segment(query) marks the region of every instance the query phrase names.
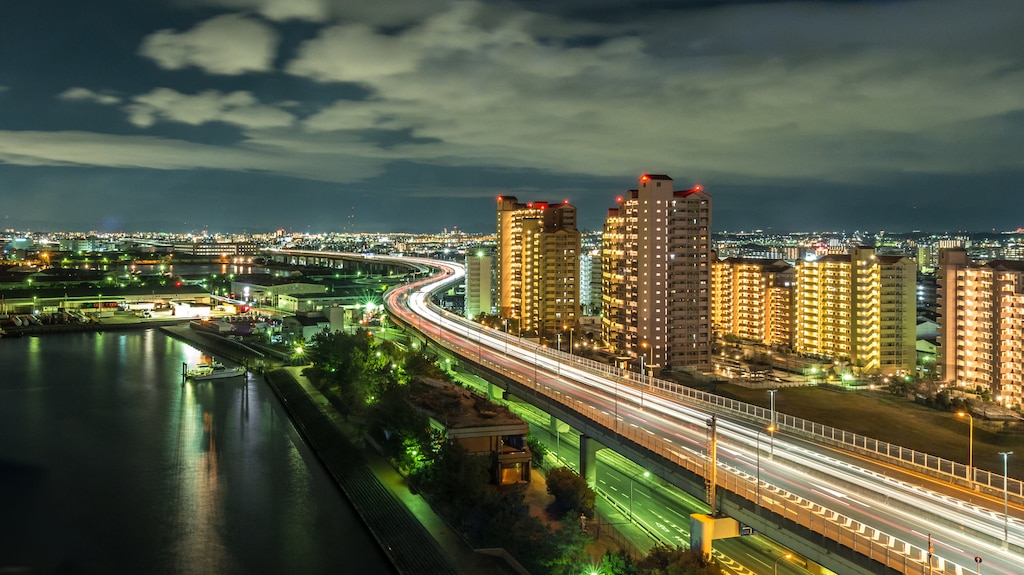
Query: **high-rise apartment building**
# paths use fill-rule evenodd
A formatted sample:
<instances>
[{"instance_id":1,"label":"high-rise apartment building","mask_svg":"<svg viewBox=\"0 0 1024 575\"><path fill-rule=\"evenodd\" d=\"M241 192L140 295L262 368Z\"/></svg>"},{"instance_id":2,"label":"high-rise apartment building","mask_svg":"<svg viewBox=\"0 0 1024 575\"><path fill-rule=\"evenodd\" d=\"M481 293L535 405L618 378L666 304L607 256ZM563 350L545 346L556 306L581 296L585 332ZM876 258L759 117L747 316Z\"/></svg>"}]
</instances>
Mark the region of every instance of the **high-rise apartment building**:
<instances>
[{"instance_id":1,"label":"high-rise apartment building","mask_svg":"<svg viewBox=\"0 0 1024 575\"><path fill-rule=\"evenodd\" d=\"M493 270L493 264L494 258L488 253L481 251L466 254L466 273L465 316L472 319L484 314L492 314Z\"/></svg>"},{"instance_id":2,"label":"high-rise apartment building","mask_svg":"<svg viewBox=\"0 0 1024 575\"><path fill-rule=\"evenodd\" d=\"M796 328L794 347L800 353L820 355L849 363L849 367L860 373L879 373L897 375L913 373L916 365L916 266L912 259L900 256L879 256L870 246L851 249L849 254L830 254L816 260L800 261L797 267L797 288L795 314Z\"/></svg>"},{"instance_id":3,"label":"high-rise apartment building","mask_svg":"<svg viewBox=\"0 0 1024 575\"><path fill-rule=\"evenodd\" d=\"M995 260L984 263L972 263L964 249L947 249L940 252L938 278L938 312L939 316L938 359L940 376L947 384L975 389L979 387L990 392L999 403L1008 406L1021 406L1024 381L1024 261Z\"/></svg>"},{"instance_id":4,"label":"high-rise apartment building","mask_svg":"<svg viewBox=\"0 0 1024 575\"><path fill-rule=\"evenodd\" d=\"M712 262L711 305L712 326L715 333L719 335L729 334L770 346L780 346L788 348L792 345L793 325L793 299L796 281L796 269L783 260L734 257Z\"/></svg>"},{"instance_id":5,"label":"high-rise apartment building","mask_svg":"<svg viewBox=\"0 0 1024 575\"><path fill-rule=\"evenodd\" d=\"M580 297L582 314L590 316L599 314L601 306L602 281L601 274L601 256L600 249L598 248L582 254L580 260Z\"/></svg>"},{"instance_id":6,"label":"high-rise apartment building","mask_svg":"<svg viewBox=\"0 0 1024 575\"><path fill-rule=\"evenodd\" d=\"M610 209L605 224L602 246L602 330L605 341L619 353L645 356L650 364L673 367L692 366L702 369L710 368L710 349L711 197L698 186L691 190L673 191L673 179L665 175L645 174L639 178L638 187L618 199L618 207Z\"/></svg>"},{"instance_id":7,"label":"high-rise apartment building","mask_svg":"<svg viewBox=\"0 0 1024 575\"><path fill-rule=\"evenodd\" d=\"M501 317L516 320L522 333L533 333L550 336L569 327L576 327L579 311L579 276L580 233L576 225L576 208L567 202L555 204L544 202L519 203L516 197L498 197L497 216L497 278L499 313Z\"/></svg>"}]
</instances>

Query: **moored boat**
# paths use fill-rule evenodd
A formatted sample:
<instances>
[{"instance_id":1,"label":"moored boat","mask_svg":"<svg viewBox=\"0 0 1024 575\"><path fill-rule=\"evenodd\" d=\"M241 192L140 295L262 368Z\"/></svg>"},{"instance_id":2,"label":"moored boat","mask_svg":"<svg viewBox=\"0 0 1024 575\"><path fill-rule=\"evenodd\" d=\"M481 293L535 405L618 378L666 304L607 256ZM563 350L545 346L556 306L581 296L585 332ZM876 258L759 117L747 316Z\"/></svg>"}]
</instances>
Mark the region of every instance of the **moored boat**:
<instances>
[{"instance_id":1,"label":"moored boat","mask_svg":"<svg viewBox=\"0 0 1024 575\"><path fill-rule=\"evenodd\" d=\"M219 362L215 362L199 364L186 372L186 376L194 381L203 381L219 379L231 378L245 375L247 370L243 367L239 366L229 368Z\"/></svg>"}]
</instances>

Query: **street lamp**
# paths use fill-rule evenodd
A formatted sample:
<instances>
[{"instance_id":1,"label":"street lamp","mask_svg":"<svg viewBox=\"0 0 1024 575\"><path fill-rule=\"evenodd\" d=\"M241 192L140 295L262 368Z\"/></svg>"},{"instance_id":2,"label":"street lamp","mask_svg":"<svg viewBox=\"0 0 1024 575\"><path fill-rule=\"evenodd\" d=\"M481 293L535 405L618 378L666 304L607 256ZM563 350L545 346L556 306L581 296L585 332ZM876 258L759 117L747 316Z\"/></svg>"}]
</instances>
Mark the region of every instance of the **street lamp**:
<instances>
[{"instance_id":1,"label":"street lamp","mask_svg":"<svg viewBox=\"0 0 1024 575\"><path fill-rule=\"evenodd\" d=\"M769 459L773 459L774 445L774 430L776 427L775 395L779 390L775 389L768 390L770 397L770 405L771 413L769 426L772 431L770 433L771 440L770 441L770 448Z\"/></svg>"},{"instance_id":2,"label":"street lamp","mask_svg":"<svg viewBox=\"0 0 1024 575\"><path fill-rule=\"evenodd\" d=\"M760 461L760 455L761 451L760 446L760 435L764 430L772 434L775 430L775 426L770 425L765 429L758 428L756 438L756 464L757 486L757 495L759 510L761 503L761 483L760 474L761 470Z\"/></svg>"},{"instance_id":3,"label":"street lamp","mask_svg":"<svg viewBox=\"0 0 1024 575\"><path fill-rule=\"evenodd\" d=\"M640 378L639 382L640 392L640 408L643 409L644 397L644 381L645 377L644 354L640 354Z\"/></svg>"},{"instance_id":4,"label":"street lamp","mask_svg":"<svg viewBox=\"0 0 1024 575\"><path fill-rule=\"evenodd\" d=\"M1008 548L1008 498L1007 475L1007 466L1008 456L1013 454L1013 451L1009 451L1005 452L998 452L1003 457L1004 469L1003 478L1004 476L1004 534L1003 549Z\"/></svg>"},{"instance_id":5,"label":"street lamp","mask_svg":"<svg viewBox=\"0 0 1024 575\"><path fill-rule=\"evenodd\" d=\"M504 332L503 336L504 342L504 353L507 357L508 351L508 341L509 335L508 318L503 318L504 328Z\"/></svg>"},{"instance_id":6,"label":"street lamp","mask_svg":"<svg viewBox=\"0 0 1024 575\"><path fill-rule=\"evenodd\" d=\"M561 361L560 354L560 348L561 332L556 335L556 342L558 355L556 357L556 374L560 376L560 365Z\"/></svg>"},{"instance_id":7,"label":"street lamp","mask_svg":"<svg viewBox=\"0 0 1024 575\"><path fill-rule=\"evenodd\" d=\"M630 484L629 507L629 521L632 522L633 520L633 483L634 479L638 477L642 473L638 472L630 477ZM646 478L650 477L650 472L645 470L642 474Z\"/></svg>"},{"instance_id":8,"label":"street lamp","mask_svg":"<svg viewBox=\"0 0 1024 575\"><path fill-rule=\"evenodd\" d=\"M653 355L654 351L653 346L650 346L650 355L648 363L648 368L652 370L651 379L653 379L653 368L654 364ZM644 353L646 353L649 346L647 342L642 342L641 345L644 349Z\"/></svg>"},{"instance_id":9,"label":"street lamp","mask_svg":"<svg viewBox=\"0 0 1024 575\"><path fill-rule=\"evenodd\" d=\"M792 553L786 553L775 560L773 570L774 575L778 575L778 564L780 560L784 559L788 560L792 558Z\"/></svg>"},{"instance_id":10,"label":"street lamp","mask_svg":"<svg viewBox=\"0 0 1024 575\"><path fill-rule=\"evenodd\" d=\"M969 480L973 485L974 479L973 454L973 417L970 413L964 412L958 412L957 414L960 418L965 416L969 418L969 462L968 466Z\"/></svg>"}]
</instances>

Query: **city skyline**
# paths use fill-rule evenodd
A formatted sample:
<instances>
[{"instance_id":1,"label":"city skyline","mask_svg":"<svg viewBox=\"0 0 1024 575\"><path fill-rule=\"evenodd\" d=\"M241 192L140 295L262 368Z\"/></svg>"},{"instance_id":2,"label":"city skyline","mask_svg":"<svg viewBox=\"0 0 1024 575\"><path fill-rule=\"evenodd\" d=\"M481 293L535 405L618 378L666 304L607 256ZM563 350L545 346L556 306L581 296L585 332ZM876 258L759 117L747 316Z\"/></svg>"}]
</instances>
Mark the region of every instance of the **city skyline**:
<instances>
[{"instance_id":1,"label":"city skyline","mask_svg":"<svg viewBox=\"0 0 1024 575\"><path fill-rule=\"evenodd\" d=\"M1024 7L1014 1L825 1L561 2L554 5L528 0L507 3L421 1L368 5L328 0L166 0L157 2L45 0L8 6L0 49L13 56L0 74L0 226L13 229L128 231L158 230L423 232L457 228L472 232L494 231L494 197L513 194L523 200L569 200L579 208L580 229L600 229L606 211L641 173L668 173L682 188L701 183L717 201L713 230L1012 230L1024 225L1020 212L1007 208L1024 178L1022 111L1024 41L1016 32Z\"/></svg>"}]
</instances>

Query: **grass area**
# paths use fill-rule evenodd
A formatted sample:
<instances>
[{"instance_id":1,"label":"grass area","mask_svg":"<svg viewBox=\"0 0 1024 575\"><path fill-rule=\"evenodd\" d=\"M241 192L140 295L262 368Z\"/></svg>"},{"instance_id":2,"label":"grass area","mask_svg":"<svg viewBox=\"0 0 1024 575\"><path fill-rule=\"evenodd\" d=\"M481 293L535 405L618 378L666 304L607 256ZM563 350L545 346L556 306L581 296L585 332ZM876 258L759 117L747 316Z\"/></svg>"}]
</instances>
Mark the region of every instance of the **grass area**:
<instances>
[{"instance_id":1,"label":"grass area","mask_svg":"<svg viewBox=\"0 0 1024 575\"><path fill-rule=\"evenodd\" d=\"M953 413L935 410L885 392L847 391L823 387L781 388L776 394L776 407L777 411L949 459L966 463L969 457L969 421ZM1019 478L1024 477L1024 433L1001 433L1003 422L988 422L976 416L974 420L974 462L977 468L1002 473L1002 458L997 452L1010 450L1015 452L1008 460L1009 476ZM771 398L765 389L751 389L730 384L718 384L714 392L720 395L769 408Z\"/></svg>"}]
</instances>

